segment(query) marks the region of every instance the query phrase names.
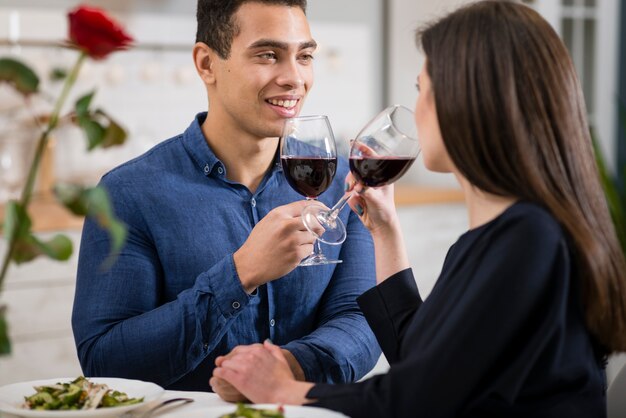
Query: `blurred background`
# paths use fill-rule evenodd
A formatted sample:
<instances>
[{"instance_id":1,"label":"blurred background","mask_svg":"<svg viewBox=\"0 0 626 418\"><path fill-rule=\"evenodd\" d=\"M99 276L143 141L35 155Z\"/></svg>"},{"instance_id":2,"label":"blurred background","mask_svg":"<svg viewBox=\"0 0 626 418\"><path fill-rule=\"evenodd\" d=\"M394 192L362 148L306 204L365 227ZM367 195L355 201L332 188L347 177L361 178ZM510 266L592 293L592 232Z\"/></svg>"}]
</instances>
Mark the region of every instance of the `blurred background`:
<instances>
[{"instance_id":1,"label":"blurred background","mask_svg":"<svg viewBox=\"0 0 626 418\"><path fill-rule=\"evenodd\" d=\"M105 109L129 131L129 139L123 147L86 153L86 144L79 129L68 127L57 130L45 159L39 184L42 193L54 181L69 181L94 185L103 173L185 129L197 113L207 109L205 88L194 71L191 54L196 29L194 0L94 0L82 2L104 8L121 21L137 41L136 47L99 62L87 62L68 104L89 90L96 89L95 104ZM340 150L347 154L348 142L370 118L387 105L397 103L413 108L417 97L414 83L424 58L414 45L414 29L468 1L458 0L309 0L308 12L312 33L320 46L315 61L315 83L302 114L326 114L330 118ZM622 172L626 159L626 72L626 6L618 0L528 0L554 27L569 48L583 85L592 129L611 172ZM6 303L14 353L0 359L0 383L80 374L69 321L73 296L77 254L67 264L43 260L18 267L12 266L0 302ZM398 205L411 260L422 296L427 296L436 279L447 248L468 228L461 196L451 175L428 173L418 161L398 185ZM43 76L55 69L68 69L74 63L76 52L59 47L67 32L66 12L80 2L72 0L0 0L0 56L11 56L27 62L42 76L43 90L57 98L61 85ZM37 134L30 113L25 114L22 99L0 83L0 205L18 195ZM53 205L42 202L33 210L39 210L36 228L46 235L60 230L70 235L78 248L81 221L64 214ZM44 100L32 104L39 114L50 110L50 103ZM609 367L609 379L621 360L617 358ZM383 358L374 373L387 368ZM0 250L4 254L5 242L0 239Z\"/></svg>"}]
</instances>

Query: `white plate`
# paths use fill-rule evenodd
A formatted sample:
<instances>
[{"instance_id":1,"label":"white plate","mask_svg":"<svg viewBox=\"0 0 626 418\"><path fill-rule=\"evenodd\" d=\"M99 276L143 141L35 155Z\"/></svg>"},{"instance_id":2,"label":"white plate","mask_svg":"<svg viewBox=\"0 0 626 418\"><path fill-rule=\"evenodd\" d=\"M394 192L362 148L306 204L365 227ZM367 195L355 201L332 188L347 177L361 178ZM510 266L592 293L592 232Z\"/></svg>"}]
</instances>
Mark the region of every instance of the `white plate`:
<instances>
[{"instance_id":1,"label":"white plate","mask_svg":"<svg viewBox=\"0 0 626 418\"><path fill-rule=\"evenodd\" d=\"M284 405L285 417L288 418L349 418L342 413L318 407L298 406ZM230 405L228 406L211 407L195 410L184 414L185 418L217 418L224 414L236 412L236 405ZM259 409L278 409L278 404L257 404L250 406Z\"/></svg>"},{"instance_id":2,"label":"white plate","mask_svg":"<svg viewBox=\"0 0 626 418\"><path fill-rule=\"evenodd\" d=\"M56 418L91 418L116 417L126 412L139 407L150 401L163 395L164 389L156 384L142 381L117 378L88 378L95 383L105 383L111 389L126 393L130 397L144 397L144 402L132 405L117 407L103 408L92 410L79 410L45 411L24 409L19 406L24 403L24 397L35 393L34 386L49 385L57 383L72 382L75 378L59 378L16 383L0 387L0 412L22 417L43 418L51 417Z\"/></svg>"}]
</instances>

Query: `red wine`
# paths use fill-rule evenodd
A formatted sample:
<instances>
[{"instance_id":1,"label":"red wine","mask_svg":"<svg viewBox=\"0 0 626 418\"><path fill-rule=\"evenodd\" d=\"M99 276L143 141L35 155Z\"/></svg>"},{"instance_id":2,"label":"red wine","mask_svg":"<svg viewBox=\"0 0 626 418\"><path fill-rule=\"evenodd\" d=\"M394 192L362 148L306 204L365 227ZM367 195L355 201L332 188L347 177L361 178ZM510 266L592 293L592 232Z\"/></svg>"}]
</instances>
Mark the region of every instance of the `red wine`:
<instances>
[{"instance_id":1,"label":"red wine","mask_svg":"<svg viewBox=\"0 0 626 418\"><path fill-rule=\"evenodd\" d=\"M349 161L351 172L359 182L368 187L377 187L386 185L394 182L405 173L415 160L415 158L403 157L351 157Z\"/></svg>"},{"instance_id":2,"label":"red wine","mask_svg":"<svg viewBox=\"0 0 626 418\"><path fill-rule=\"evenodd\" d=\"M308 198L315 198L325 191L330 185L336 173L337 158L308 157L290 156L282 156L281 161L285 177L292 188L299 193Z\"/></svg>"}]
</instances>

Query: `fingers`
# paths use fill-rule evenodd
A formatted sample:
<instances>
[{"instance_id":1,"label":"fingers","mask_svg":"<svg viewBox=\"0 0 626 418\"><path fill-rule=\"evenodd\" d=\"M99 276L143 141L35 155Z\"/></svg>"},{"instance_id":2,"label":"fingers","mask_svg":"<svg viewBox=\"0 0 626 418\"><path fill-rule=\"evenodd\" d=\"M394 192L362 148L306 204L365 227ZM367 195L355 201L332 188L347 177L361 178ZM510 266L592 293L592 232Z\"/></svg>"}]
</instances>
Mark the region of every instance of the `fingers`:
<instances>
[{"instance_id":1,"label":"fingers","mask_svg":"<svg viewBox=\"0 0 626 418\"><path fill-rule=\"evenodd\" d=\"M357 194L352 197L348 202L348 204L351 208L359 217L363 217L365 214L367 206L366 201L362 196Z\"/></svg>"},{"instance_id":2,"label":"fingers","mask_svg":"<svg viewBox=\"0 0 626 418\"><path fill-rule=\"evenodd\" d=\"M213 376L209 382L213 391L217 394L224 400L228 402L248 402L247 398L232 385L225 380L215 376Z\"/></svg>"},{"instance_id":3,"label":"fingers","mask_svg":"<svg viewBox=\"0 0 626 418\"><path fill-rule=\"evenodd\" d=\"M278 360L282 362L287 363L287 361L281 348L270 341L266 340L263 344L263 347L267 350Z\"/></svg>"},{"instance_id":4,"label":"fingers","mask_svg":"<svg viewBox=\"0 0 626 418\"><path fill-rule=\"evenodd\" d=\"M224 360L231 358L236 355L242 353L249 352L255 348L264 347L259 342L254 344L246 345L240 345L235 347L227 354L223 356L218 356L215 360L215 364L218 368L221 366Z\"/></svg>"},{"instance_id":5,"label":"fingers","mask_svg":"<svg viewBox=\"0 0 626 418\"><path fill-rule=\"evenodd\" d=\"M217 385L219 385L219 379L228 382L234 386L238 386L242 383L243 379L243 375L239 373L231 368L221 367L217 367L219 368L214 369L213 376L210 380Z\"/></svg>"},{"instance_id":6,"label":"fingers","mask_svg":"<svg viewBox=\"0 0 626 418\"><path fill-rule=\"evenodd\" d=\"M328 209L322 202L318 201L304 200L305 199L297 201L287 204L288 205L281 206L273 210L278 210L286 215L299 218L301 215L303 209L307 206L313 204L319 205L324 207Z\"/></svg>"}]
</instances>

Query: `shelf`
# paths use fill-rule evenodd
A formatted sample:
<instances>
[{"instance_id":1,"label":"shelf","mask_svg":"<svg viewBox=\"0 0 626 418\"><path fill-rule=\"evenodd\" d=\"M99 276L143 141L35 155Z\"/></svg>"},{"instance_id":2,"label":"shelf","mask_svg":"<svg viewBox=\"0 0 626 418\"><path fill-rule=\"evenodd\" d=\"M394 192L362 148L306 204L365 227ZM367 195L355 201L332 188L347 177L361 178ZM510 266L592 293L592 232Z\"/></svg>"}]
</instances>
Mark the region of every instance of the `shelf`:
<instances>
[{"instance_id":1,"label":"shelf","mask_svg":"<svg viewBox=\"0 0 626 418\"><path fill-rule=\"evenodd\" d=\"M68 229L78 229L82 228L83 218L72 214L59 204L56 201L53 196L47 194L34 197L29 208L29 213L33 222L33 230L41 232ZM463 201L463 196L461 191L456 189L432 188L403 184L396 184L395 188L396 194L395 198L397 206L405 206L425 204L459 203ZM0 219L4 219L4 206L0 204Z\"/></svg>"},{"instance_id":2,"label":"shelf","mask_svg":"<svg viewBox=\"0 0 626 418\"><path fill-rule=\"evenodd\" d=\"M460 189L446 188L426 187L408 184L397 183L399 184L395 184L395 202L397 206L405 206L427 204L458 203L464 202L464 195Z\"/></svg>"}]
</instances>

